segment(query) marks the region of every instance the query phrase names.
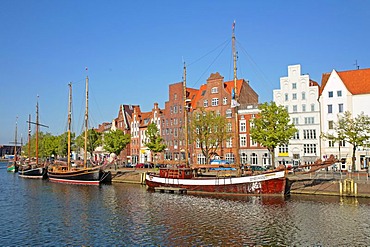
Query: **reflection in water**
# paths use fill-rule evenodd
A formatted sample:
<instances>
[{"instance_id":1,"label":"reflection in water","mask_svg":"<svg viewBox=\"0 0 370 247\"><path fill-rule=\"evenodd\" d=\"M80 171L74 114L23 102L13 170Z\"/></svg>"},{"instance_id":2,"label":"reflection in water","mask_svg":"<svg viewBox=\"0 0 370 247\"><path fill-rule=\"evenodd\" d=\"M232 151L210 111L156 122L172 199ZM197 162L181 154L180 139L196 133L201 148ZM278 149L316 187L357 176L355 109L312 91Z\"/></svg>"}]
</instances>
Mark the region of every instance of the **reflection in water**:
<instances>
[{"instance_id":1,"label":"reflection in water","mask_svg":"<svg viewBox=\"0 0 370 247\"><path fill-rule=\"evenodd\" d=\"M370 199L309 196L273 197L242 197L198 195L184 195L148 192L142 185L120 184L98 186L83 186L56 184L46 181L23 179L16 175L0 172L0 201L2 222L0 240L3 246L54 246L58 245L77 246L141 246L145 245L156 246L244 246L265 245L296 246L340 246L367 245L370 234L368 215L370 214Z\"/></svg>"}]
</instances>

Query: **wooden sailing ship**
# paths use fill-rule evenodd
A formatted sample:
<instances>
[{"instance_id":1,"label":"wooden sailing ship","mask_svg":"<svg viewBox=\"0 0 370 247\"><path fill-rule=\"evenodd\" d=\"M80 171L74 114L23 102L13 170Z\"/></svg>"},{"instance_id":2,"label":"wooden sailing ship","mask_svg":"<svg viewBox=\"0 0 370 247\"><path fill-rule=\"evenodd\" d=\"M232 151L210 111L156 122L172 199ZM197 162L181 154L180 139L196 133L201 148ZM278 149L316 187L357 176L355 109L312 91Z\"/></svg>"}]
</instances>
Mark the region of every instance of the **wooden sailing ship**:
<instances>
[{"instance_id":1,"label":"wooden sailing ship","mask_svg":"<svg viewBox=\"0 0 370 247\"><path fill-rule=\"evenodd\" d=\"M42 163L41 165L39 162L39 126L48 127L48 126L39 123L39 105L37 100L36 109L36 122L31 122L31 117L29 114L29 118L28 125L29 123L28 132L28 162L23 162L23 163L19 168L19 169L18 173L20 177L27 178L43 179L47 178L47 169L46 164ZM35 136L36 141L35 146L35 161L32 161L31 158L30 144L31 140L31 124L35 124L36 127Z\"/></svg>"},{"instance_id":2,"label":"wooden sailing ship","mask_svg":"<svg viewBox=\"0 0 370 247\"><path fill-rule=\"evenodd\" d=\"M165 168L160 168L159 174L155 173L146 173L146 184L148 188L154 190L159 187L166 187L179 188L198 193L220 193L243 194L277 194L282 195L285 193L286 179L284 170L267 171L262 173L249 175L238 173L234 175L224 176L219 176L219 174L211 174L208 176L203 176L199 175L199 167L189 167L187 159L188 157L188 146L186 146L185 155L186 163L186 167L180 167L173 166ZM235 45L234 22L233 29L232 38L234 65L234 93L232 101L232 107L234 108L235 122L235 144L236 142L235 153L236 169L240 171L239 147L238 120L238 104L236 68L236 54ZM184 65L184 79L183 83L184 97L184 110L186 145L188 144L187 116L186 85L186 69ZM209 167L215 167L214 165Z\"/></svg>"},{"instance_id":3,"label":"wooden sailing ship","mask_svg":"<svg viewBox=\"0 0 370 247\"><path fill-rule=\"evenodd\" d=\"M86 98L85 121L85 134L84 157L83 166L76 165L72 167L71 156L71 140L72 106L72 83L69 84L69 94L68 117L68 130L67 134L68 138L68 145L67 164L60 165L56 162L53 166L49 166L48 173L49 180L53 182L73 184L94 185L99 185L100 183L109 181L110 176L110 172L106 172L102 170L100 166L95 166L92 164L88 164L87 159L87 150L88 116L88 77L86 77Z\"/></svg>"}]
</instances>

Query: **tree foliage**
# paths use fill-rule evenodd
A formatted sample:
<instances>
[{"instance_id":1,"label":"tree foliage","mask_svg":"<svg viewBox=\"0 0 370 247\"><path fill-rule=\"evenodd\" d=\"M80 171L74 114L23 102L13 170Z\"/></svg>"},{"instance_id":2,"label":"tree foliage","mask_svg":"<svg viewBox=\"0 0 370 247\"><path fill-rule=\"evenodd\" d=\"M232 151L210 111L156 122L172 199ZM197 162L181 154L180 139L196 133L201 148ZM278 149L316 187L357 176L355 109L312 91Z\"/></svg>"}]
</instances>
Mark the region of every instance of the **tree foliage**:
<instances>
[{"instance_id":1,"label":"tree foliage","mask_svg":"<svg viewBox=\"0 0 370 247\"><path fill-rule=\"evenodd\" d=\"M100 132L98 132L94 129L89 129L87 132L87 153L88 151L91 155L93 153L96 148L102 144L102 136ZM85 138L85 132L82 132L76 139L76 143L77 147L82 148L84 148Z\"/></svg>"},{"instance_id":2,"label":"tree foliage","mask_svg":"<svg viewBox=\"0 0 370 247\"><path fill-rule=\"evenodd\" d=\"M361 112L357 117L353 118L351 112L347 111L344 114L338 115L338 120L334 126L334 132L327 133L323 134L323 137L334 141L344 141L352 145L352 163L355 164L355 159L356 149L361 146L363 147L369 145L370 137L370 117ZM353 165L354 170L355 166Z\"/></svg>"},{"instance_id":3,"label":"tree foliage","mask_svg":"<svg viewBox=\"0 0 370 247\"><path fill-rule=\"evenodd\" d=\"M159 132L159 130L156 124L152 122L148 125L146 133L146 137L147 137L149 141L145 144L149 149L150 151L156 155L156 154L164 151L166 147L167 146L163 143L164 141Z\"/></svg>"},{"instance_id":4,"label":"tree foliage","mask_svg":"<svg viewBox=\"0 0 370 247\"><path fill-rule=\"evenodd\" d=\"M203 155L205 156L206 162L208 164L212 154L216 153L223 141L231 138L231 133L227 132L227 126L228 122L226 118L223 116L218 115L211 111L205 111L203 108L198 111L193 113L193 117L190 123L190 130L192 138L198 143L201 149Z\"/></svg>"},{"instance_id":5,"label":"tree foliage","mask_svg":"<svg viewBox=\"0 0 370 247\"><path fill-rule=\"evenodd\" d=\"M275 168L275 159L274 154L275 148L281 145L286 145L289 143L289 139L297 132L297 130L294 125L290 123L290 118L288 113L286 109L282 106L277 106L275 102L267 102L260 105L259 108L260 112L259 116L251 120L252 126L250 130L250 135L252 139L267 148L272 158L272 164Z\"/></svg>"},{"instance_id":6,"label":"tree foliage","mask_svg":"<svg viewBox=\"0 0 370 247\"><path fill-rule=\"evenodd\" d=\"M113 153L117 155L119 155L122 150L126 147L128 143L130 143L131 136L128 134L124 134L123 130L116 129L118 130L108 132L104 134L103 142L104 148L107 152Z\"/></svg>"},{"instance_id":7,"label":"tree foliage","mask_svg":"<svg viewBox=\"0 0 370 247\"><path fill-rule=\"evenodd\" d=\"M39 132L38 141L38 154L39 158L46 158L57 154L58 148L58 137L54 136L53 135L49 133ZM30 139L29 144L30 142L30 155L28 152L28 142L22 147L22 151L24 156L28 156L35 157L36 155L36 134L33 134Z\"/></svg>"}]
</instances>

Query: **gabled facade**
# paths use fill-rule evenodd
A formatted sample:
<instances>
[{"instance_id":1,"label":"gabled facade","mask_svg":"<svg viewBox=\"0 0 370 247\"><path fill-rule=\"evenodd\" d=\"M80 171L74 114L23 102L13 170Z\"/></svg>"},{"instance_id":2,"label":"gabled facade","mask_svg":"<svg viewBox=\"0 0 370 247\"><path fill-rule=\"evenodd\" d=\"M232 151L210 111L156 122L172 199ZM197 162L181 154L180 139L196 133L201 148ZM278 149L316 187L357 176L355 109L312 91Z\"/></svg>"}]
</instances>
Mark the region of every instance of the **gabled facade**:
<instances>
[{"instance_id":1,"label":"gabled facade","mask_svg":"<svg viewBox=\"0 0 370 247\"><path fill-rule=\"evenodd\" d=\"M212 111L226 117L228 121L228 128L231 133L236 133L234 111L231 106L231 102L233 95L234 81L230 81L224 82L224 78L218 73L214 73L207 79L207 83L201 86L197 94L191 102L192 108L192 115L196 114L197 110L203 108L207 111ZM244 79L237 79L237 94L239 97L238 103L242 106L258 103L258 96L256 93ZM215 156L210 158L219 158L228 160L231 163L235 163L236 152L240 154L240 149L236 151L236 141L240 142L241 133L239 134L238 139L232 138L224 143L220 144L220 149ZM195 139L192 153L193 163L198 164L205 164L205 158L198 144L197 145Z\"/></svg>"},{"instance_id":2,"label":"gabled facade","mask_svg":"<svg viewBox=\"0 0 370 247\"><path fill-rule=\"evenodd\" d=\"M141 163L154 162L151 151L145 146L148 141L146 134L147 128L150 123L155 123L160 133L161 133L161 119L163 115L162 110L158 108L158 103L154 103L154 108L149 112L142 112L139 106L134 107L134 111L132 116L131 127L131 158L133 164ZM161 155L157 159L164 159Z\"/></svg>"},{"instance_id":3,"label":"gabled facade","mask_svg":"<svg viewBox=\"0 0 370 247\"><path fill-rule=\"evenodd\" d=\"M131 127L132 115L134 111L134 108L139 106L131 105L127 105L123 104L121 105L120 105L117 118L115 118L112 122L112 126L111 128L113 131L117 129L121 130L126 134L131 134ZM120 156L120 160L127 164L132 162L131 157L131 143L129 143L124 150L121 151Z\"/></svg>"},{"instance_id":4,"label":"gabled facade","mask_svg":"<svg viewBox=\"0 0 370 247\"><path fill-rule=\"evenodd\" d=\"M287 110L290 116L291 121L298 130L295 136L289 141L289 145L276 148L275 152L275 156L280 164L284 162L292 165L309 164L314 163L320 156L320 109L318 101L319 93L319 87L318 83L310 79L309 75L301 75L301 65L292 65L288 67L288 76L280 78L280 89L273 90L273 100L277 105L284 106Z\"/></svg>"},{"instance_id":5,"label":"gabled facade","mask_svg":"<svg viewBox=\"0 0 370 247\"><path fill-rule=\"evenodd\" d=\"M360 69L358 70L354 70L338 72L334 70L330 73L324 73L322 76L322 83L319 100L321 109L321 132L329 134L335 134L334 131L335 124L338 120L338 115L340 115L347 111L351 112L353 117L357 117L360 113L370 116L370 110L369 106L370 98L370 69ZM349 143L341 142L335 143L330 140L321 140L322 154L322 158L324 159L330 155L333 154L339 159L347 160L347 163L341 165L340 169L345 170L350 169L350 157L352 157L352 147ZM359 147L356 153L356 171L364 170L366 165L366 157L370 156L370 151L363 147Z\"/></svg>"},{"instance_id":6,"label":"gabled facade","mask_svg":"<svg viewBox=\"0 0 370 247\"><path fill-rule=\"evenodd\" d=\"M184 89L184 85L182 81L178 83L170 84L169 87L169 99L165 102L165 106L161 127L162 132L162 136L167 147L164 153L164 160L173 160L178 161L185 160L185 149L186 145L185 140L185 119L185 113L187 113L189 109L185 108ZM189 88L190 89L186 89L187 93L187 97L191 97L197 90Z\"/></svg>"}]
</instances>

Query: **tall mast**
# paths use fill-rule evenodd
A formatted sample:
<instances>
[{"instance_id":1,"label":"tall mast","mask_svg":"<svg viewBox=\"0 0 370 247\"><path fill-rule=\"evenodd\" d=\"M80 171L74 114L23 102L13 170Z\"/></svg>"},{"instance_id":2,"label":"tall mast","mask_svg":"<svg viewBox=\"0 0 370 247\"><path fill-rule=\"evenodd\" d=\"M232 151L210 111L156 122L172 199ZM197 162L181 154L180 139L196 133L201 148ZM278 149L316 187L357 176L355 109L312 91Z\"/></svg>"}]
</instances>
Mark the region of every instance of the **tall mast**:
<instances>
[{"instance_id":1,"label":"tall mast","mask_svg":"<svg viewBox=\"0 0 370 247\"><path fill-rule=\"evenodd\" d=\"M71 131L72 113L72 83L69 83L69 96L68 113L68 133L67 131L68 143L67 160L68 170L70 170L71 158L70 153L71 155Z\"/></svg>"},{"instance_id":2,"label":"tall mast","mask_svg":"<svg viewBox=\"0 0 370 247\"><path fill-rule=\"evenodd\" d=\"M236 63L237 59L237 55L235 47L235 21L233 22L232 31L232 46L233 58L234 78L234 95L235 105L234 109L235 123L235 150L235 164L238 166L240 162L239 153L239 136L238 117L238 99L237 80L237 68Z\"/></svg>"},{"instance_id":3,"label":"tall mast","mask_svg":"<svg viewBox=\"0 0 370 247\"><path fill-rule=\"evenodd\" d=\"M87 75L86 80L86 102L85 119L85 135L84 152L84 168L88 167L87 166L87 145L88 127L88 80L89 82L88 77Z\"/></svg>"},{"instance_id":4,"label":"tall mast","mask_svg":"<svg viewBox=\"0 0 370 247\"><path fill-rule=\"evenodd\" d=\"M38 116L39 112L38 101L39 96L37 96L36 111L36 132L35 130L36 140L36 165L38 165L38 151L39 153L38 147L38 143L39 127L39 114Z\"/></svg>"},{"instance_id":5,"label":"tall mast","mask_svg":"<svg viewBox=\"0 0 370 247\"><path fill-rule=\"evenodd\" d=\"M17 125L18 117L16 117L16 122L15 135L14 150L14 164L17 160Z\"/></svg>"},{"instance_id":6,"label":"tall mast","mask_svg":"<svg viewBox=\"0 0 370 247\"><path fill-rule=\"evenodd\" d=\"M28 129L28 154L29 164L31 161L31 142L30 144L31 136L31 114L29 114Z\"/></svg>"},{"instance_id":7,"label":"tall mast","mask_svg":"<svg viewBox=\"0 0 370 247\"><path fill-rule=\"evenodd\" d=\"M186 87L186 65L184 61L184 68L183 83L183 87L184 111L184 118L185 130L184 128L185 136L185 166L187 167L189 166L188 161L188 112Z\"/></svg>"}]
</instances>

